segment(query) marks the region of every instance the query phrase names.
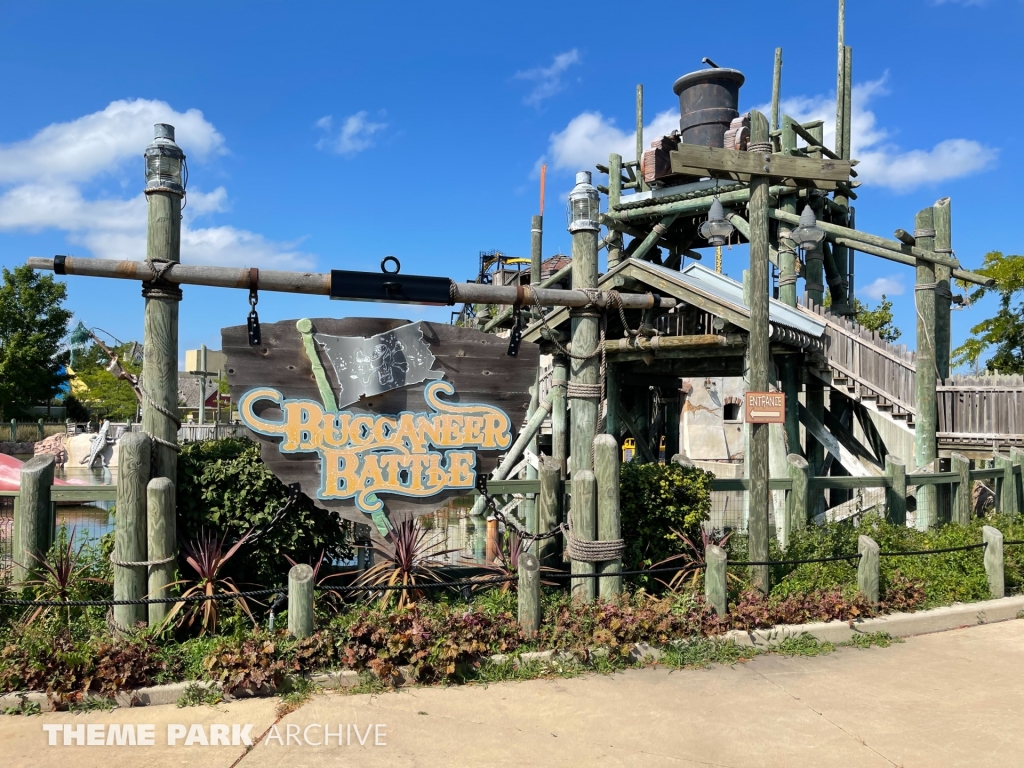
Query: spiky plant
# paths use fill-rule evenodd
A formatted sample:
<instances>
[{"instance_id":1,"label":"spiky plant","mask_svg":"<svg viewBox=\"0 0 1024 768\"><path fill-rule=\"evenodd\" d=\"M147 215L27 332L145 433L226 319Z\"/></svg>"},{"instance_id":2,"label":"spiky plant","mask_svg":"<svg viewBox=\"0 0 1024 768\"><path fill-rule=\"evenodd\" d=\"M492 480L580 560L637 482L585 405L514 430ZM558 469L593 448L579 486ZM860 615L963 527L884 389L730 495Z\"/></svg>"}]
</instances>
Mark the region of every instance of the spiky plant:
<instances>
[{"instance_id":1,"label":"spiky plant","mask_svg":"<svg viewBox=\"0 0 1024 768\"><path fill-rule=\"evenodd\" d=\"M110 584L105 580L87 575L93 565L81 556L88 542L83 542L75 548L76 527L64 538L64 533L46 558L29 553L37 565L32 568L36 573L36 577L11 586L34 589L35 599L42 601L68 601L86 599L89 595L83 594L87 583ZM24 622L26 626L49 614L55 606L37 606L26 611ZM60 610L66 611L66 624L71 625L73 608L69 606Z\"/></svg>"},{"instance_id":2,"label":"spiky plant","mask_svg":"<svg viewBox=\"0 0 1024 768\"><path fill-rule=\"evenodd\" d=\"M681 588L694 589L702 572L706 567L706 552L708 547L713 545L724 547L732 535L716 528L706 529L702 527L700 539L689 537L672 528L673 532L684 545L685 551L656 563L652 568L657 568L679 563L682 567L667 581L658 579L672 591L676 591ZM728 572L728 578L738 580L738 575Z\"/></svg>"},{"instance_id":3,"label":"spiky plant","mask_svg":"<svg viewBox=\"0 0 1024 768\"><path fill-rule=\"evenodd\" d=\"M413 587L431 582L442 582L439 557L458 550L453 549L441 550L442 544L427 542L431 532L420 527L413 518L409 518L396 523L390 535L393 551L374 546L374 550L380 558L379 562L361 574L354 584L367 587L400 586ZM398 606L403 607L421 598L425 594L423 589L383 590L368 589L365 594L366 601L379 600L382 605L391 605L397 594Z\"/></svg>"},{"instance_id":4,"label":"spiky plant","mask_svg":"<svg viewBox=\"0 0 1024 768\"><path fill-rule=\"evenodd\" d=\"M186 561L198 576L193 580L178 580L167 586L183 586L182 598L203 595L210 597L217 595L239 595L240 591L231 579L220 576L224 566L248 540L252 532L248 532L225 551L227 533L219 539L205 530L197 539L182 544ZM177 618L177 625L191 628L198 625L200 634L216 633L220 610L217 598L191 602L177 602L165 618L162 628L168 627ZM245 598L236 596L235 601L255 624L255 620Z\"/></svg>"},{"instance_id":5,"label":"spiky plant","mask_svg":"<svg viewBox=\"0 0 1024 768\"><path fill-rule=\"evenodd\" d=\"M333 609L336 613L340 611L340 606L343 602L343 597L339 591L325 586L330 580L355 573L357 571L345 571L326 575L321 579L319 573L322 566L330 563L324 556L326 551L322 549L313 569L313 580L316 587L314 591L314 606L315 608L318 594L322 594L325 598L324 602ZM299 564L289 556L285 554L285 558L293 567Z\"/></svg>"}]
</instances>

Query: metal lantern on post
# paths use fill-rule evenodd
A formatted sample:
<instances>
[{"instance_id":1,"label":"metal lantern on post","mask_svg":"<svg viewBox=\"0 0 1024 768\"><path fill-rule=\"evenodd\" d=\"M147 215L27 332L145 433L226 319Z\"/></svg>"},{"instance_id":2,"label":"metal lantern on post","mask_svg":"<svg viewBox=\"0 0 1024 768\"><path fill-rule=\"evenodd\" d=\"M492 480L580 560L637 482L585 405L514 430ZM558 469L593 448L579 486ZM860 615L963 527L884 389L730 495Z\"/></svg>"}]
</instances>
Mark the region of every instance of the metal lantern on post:
<instances>
[{"instance_id":1,"label":"metal lantern on post","mask_svg":"<svg viewBox=\"0 0 1024 768\"><path fill-rule=\"evenodd\" d=\"M576 174L576 185L568 196L567 209L567 216L568 232L573 233L586 230L598 231L600 227L600 203L598 190L591 183L591 173L587 171L581 171Z\"/></svg>"},{"instance_id":2,"label":"metal lantern on post","mask_svg":"<svg viewBox=\"0 0 1024 768\"><path fill-rule=\"evenodd\" d=\"M791 232L790 237L797 247L805 251L815 251L825 237L825 232L817 225L816 218L810 206L806 205L800 216L798 227Z\"/></svg>"},{"instance_id":3,"label":"metal lantern on post","mask_svg":"<svg viewBox=\"0 0 1024 768\"><path fill-rule=\"evenodd\" d=\"M699 228L699 234L706 239L709 245L719 247L727 243L735 228L725 217L723 205L716 196L709 211L708 218Z\"/></svg>"},{"instance_id":4,"label":"metal lantern on post","mask_svg":"<svg viewBox=\"0 0 1024 768\"><path fill-rule=\"evenodd\" d=\"M183 179L183 168L187 168L183 151L175 142L175 127L168 124L155 124L155 139L146 149L144 153L145 160L146 190L160 189L175 192L180 194L184 192L187 175Z\"/></svg>"}]
</instances>

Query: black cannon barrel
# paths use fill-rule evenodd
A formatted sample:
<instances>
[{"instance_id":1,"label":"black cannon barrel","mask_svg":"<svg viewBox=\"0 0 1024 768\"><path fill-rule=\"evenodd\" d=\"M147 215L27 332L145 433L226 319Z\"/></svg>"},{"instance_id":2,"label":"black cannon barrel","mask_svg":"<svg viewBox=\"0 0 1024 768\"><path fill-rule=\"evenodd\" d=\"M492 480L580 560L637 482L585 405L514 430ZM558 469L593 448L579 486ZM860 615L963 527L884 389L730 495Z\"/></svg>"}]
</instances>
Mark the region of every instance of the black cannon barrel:
<instances>
[{"instance_id":1,"label":"black cannon barrel","mask_svg":"<svg viewBox=\"0 0 1024 768\"><path fill-rule=\"evenodd\" d=\"M674 82L673 90L678 95L680 104L680 127L682 143L703 146L724 147L724 136L732 120L739 116L738 108L739 90L746 78L739 70L720 68L711 68L688 73Z\"/></svg>"}]
</instances>

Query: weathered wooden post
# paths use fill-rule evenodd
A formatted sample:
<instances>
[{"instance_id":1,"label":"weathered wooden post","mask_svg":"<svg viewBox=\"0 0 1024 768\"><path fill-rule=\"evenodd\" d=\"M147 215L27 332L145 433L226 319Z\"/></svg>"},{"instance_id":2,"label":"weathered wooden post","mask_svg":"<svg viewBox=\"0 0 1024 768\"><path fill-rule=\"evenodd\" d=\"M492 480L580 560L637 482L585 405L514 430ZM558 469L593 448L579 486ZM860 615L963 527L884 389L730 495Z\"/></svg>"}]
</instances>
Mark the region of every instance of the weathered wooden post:
<instances>
[{"instance_id":1,"label":"weathered wooden post","mask_svg":"<svg viewBox=\"0 0 1024 768\"><path fill-rule=\"evenodd\" d=\"M596 499L596 479L593 470L583 468L575 470L572 477L572 494L570 511L572 526L571 536L569 545L570 557L574 554L572 539L578 539L588 543L597 540ZM593 600L596 594L595 578L572 579L572 594L574 598L588 602ZM576 574L592 574L596 572L595 563L591 561L571 558L571 573Z\"/></svg>"},{"instance_id":2,"label":"weathered wooden post","mask_svg":"<svg viewBox=\"0 0 1024 768\"><path fill-rule=\"evenodd\" d=\"M538 501L538 528L540 533L546 533L554 530L560 525L561 471L558 463L553 457L541 456L540 461L539 473L540 491ZM554 537L537 542L535 554L544 567L556 567L560 558L560 549L557 545L557 539Z\"/></svg>"},{"instance_id":3,"label":"weathered wooden post","mask_svg":"<svg viewBox=\"0 0 1024 768\"><path fill-rule=\"evenodd\" d=\"M707 602L719 616L724 616L727 612L727 553L723 548L716 545L710 545L706 548L705 557L706 566L705 575L705 597Z\"/></svg>"},{"instance_id":4,"label":"weathered wooden post","mask_svg":"<svg viewBox=\"0 0 1024 768\"><path fill-rule=\"evenodd\" d=\"M906 466L904 461L898 457L890 454L885 457L885 474L890 480L891 484L886 490L886 519L893 524L905 526L907 521L906 510Z\"/></svg>"},{"instance_id":5,"label":"weathered wooden post","mask_svg":"<svg viewBox=\"0 0 1024 768\"><path fill-rule=\"evenodd\" d=\"M937 377L935 335L936 277L933 263L917 258L915 296L917 311L916 364L915 464L919 470L932 465L937 456ZM935 486L928 485L917 488L916 528L926 530L937 523L936 490ZM929 207L918 212L915 219L915 238L918 247L928 250L934 249L935 234L933 208Z\"/></svg>"},{"instance_id":6,"label":"weathered wooden post","mask_svg":"<svg viewBox=\"0 0 1024 768\"><path fill-rule=\"evenodd\" d=\"M973 516L973 484L970 478L970 462L967 457L961 454L954 453L951 455L952 471L957 473L959 477L953 502L952 522L963 525L969 524Z\"/></svg>"},{"instance_id":7,"label":"weathered wooden post","mask_svg":"<svg viewBox=\"0 0 1024 768\"><path fill-rule=\"evenodd\" d=\"M542 277L543 210L540 215L533 216L531 220L531 266L530 279L531 285L535 287L540 284ZM523 511L523 516L531 533L537 533L537 494L528 494L522 503ZM534 380L533 396L531 400L531 406L539 399L540 381L540 360L538 359ZM531 460L527 464L525 474L526 480L538 480L538 469ZM539 455L538 440L535 436L530 442L527 448L528 453L535 457ZM534 312L541 312L535 308Z\"/></svg>"},{"instance_id":8,"label":"weathered wooden post","mask_svg":"<svg viewBox=\"0 0 1024 768\"><path fill-rule=\"evenodd\" d=\"M858 589L865 597L870 604L877 604L879 600L879 577L880 549L878 544L872 539L865 535L859 535L858 540L858 551L860 555L858 566Z\"/></svg>"},{"instance_id":9,"label":"weathered wooden post","mask_svg":"<svg viewBox=\"0 0 1024 768\"><path fill-rule=\"evenodd\" d=\"M37 440L41 441L45 438L44 418L39 418L37 422Z\"/></svg>"},{"instance_id":10,"label":"weathered wooden post","mask_svg":"<svg viewBox=\"0 0 1024 768\"><path fill-rule=\"evenodd\" d=\"M152 466L147 463L139 496L144 502L146 482L152 477L166 477L176 484L179 421L177 408L178 316L182 291L176 284L160 279L160 275L180 261L181 204L185 193L181 168L185 156L174 140L174 126L157 123L154 142L146 150L146 195L148 203L147 260L152 262L158 275L156 280L143 283L144 308L144 337L142 429L152 439ZM174 530L174 507L163 511L169 518L162 527ZM132 560L145 560L147 554L143 551ZM142 545L144 549L146 526L142 525ZM119 476L125 472L121 464Z\"/></svg>"},{"instance_id":11,"label":"weathered wooden post","mask_svg":"<svg viewBox=\"0 0 1024 768\"><path fill-rule=\"evenodd\" d=\"M551 426L552 430L552 456L558 464L561 479L565 480L568 475L568 468L567 464L569 439L569 423L567 405L567 387L569 380L569 371L568 358L559 352L551 356L553 364L551 389L552 399Z\"/></svg>"},{"instance_id":12,"label":"weathered wooden post","mask_svg":"<svg viewBox=\"0 0 1024 768\"><path fill-rule=\"evenodd\" d=\"M27 460L20 470L20 495L17 500L15 525L16 545L13 549L13 564L12 581L16 583L24 581L40 571L40 560L45 558L53 542L55 525L51 502L51 489L54 477L55 457L51 454L42 454Z\"/></svg>"},{"instance_id":13,"label":"weathered wooden post","mask_svg":"<svg viewBox=\"0 0 1024 768\"><path fill-rule=\"evenodd\" d=\"M991 598L998 599L1005 596L1005 580L1003 546L1004 541L1002 533L996 528L989 526L984 526L982 530L983 541L986 545L984 549L984 564L990 591Z\"/></svg>"},{"instance_id":14,"label":"weathered wooden post","mask_svg":"<svg viewBox=\"0 0 1024 768\"><path fill-rule=\"evenodd\" d=\"M486 533L485 556L486 563L491 564L496 562L500 554L498 521L496 517L489 515L486 519Z\"/></svg>"},{"instance_id":15,"label":"weathered wooden post","mask_svg":"<svg viewBox=\"0 0 1024 768\"><path fill-rule=\"evenodd\" d=\"M937 372L939 380L948 378L950 374L951 315L952 294L951 289L951 267L943 264L934 264L935 286L935 356ZM945 197L936 201L933 207L933 223L935 231L934 252L952 255L951 230L951 198Z\"/></svg>"},{"instance_id":16,"label":"weathered wooden post","mask_svg":"<svg viewBox=\"0 0 1024 768\"><path fill-rule=\"evenodd\" d=\"M636 162L637 192L643 192L649 189L643 178L642 166L643 152L643 113L644 107L643 103L644 93L643 85L638 83L636 93L636 131L635 135L636 147Z\"/></svg>"},{"instance_id":17,"label":"weathered wooden post","mask_svg":"<svg viewBox=\"0 0 1024 768\"><path fill-rule=\"evenodd\" d=\"M1013 468L1013 462L1010 457L999 454L994 454L994 467L1003 470L1003 475L997 482L997 500L999 504L999 512L1016 517L1019 513Z\"/></svg>"},{"instance_id":18,"label":"weathered wooden post","mask_svg":"<svg viewBox=\"0 0 1024 768\"><path fill-rule=\"evenodd\" d=\"M1017 513L1024 511L1024 450L1017 447L1010 447L1010 454L1011 461L1014 467L1014 489Z\"/></svg>"},{"instance_id":19,"label":"weathered wooden post","mask_svg":"<svg viewBox=\"0 0 1024 768\"><path fill-rule=\"evenodd\" d=\"M597 527L598 539L603 542L621 542L620 477L620 455L618 441L609 434L599 434L594 441L596 487L597 493ZM599 592L601 599L608 600L620 594L622 589L622 576L600 578ZM597 563L597 572L603 574L612 574L622 572L622 561L621 557Z\"/></svg>"},{"instance_id":20,"label":"weathered wooden post","mask_svg":"<svg viewBox=\"0 0 1024 768\"><path fill-rule=\"evenodd\" d=\"M148 597L153 598L169 597L169 585L174 581L176 548L175 509L175 487L169 478L158 477L149 481L147 488L147 503L146 510L148 547L147 558L150 563L148 575ZM151 628L162 624L171 606L165 603L150 603L148 607L148 619Z\"/></svg>"},{"instance_id":21,"label":"weathered wooden post","mask_svg":"<svg viewBox=\"0 0 1024 768\"><path fill-rule=\"evenodd\" d=\"M298 564L289 569L288 580L288 630L297 640L309 636L313 633L314 620L314 570L309 564Z\"/></svg>"},{"instance_id":22,"label":"weathered wooden post","mask_svg":"<svg viewBox=\"0 0 1024 768\"><path fill-rule=\"evenodd\" d=\"M127 432L119 440L115 538L113 561L114 567L114 600L130 600L144 598L148 590L147 566L143 564L147 559L147 489L151 468L151 440L147 434L136 432ZM146 604L114 606L114 622L117 629L129 629L149 618Z\"/></svg>"},{"instance_id":23,"label":"weathered wooden post","mask_svg":"<svg viewBox=\"0 0 1024 768\"><path fill-rule=\"evenodd\" d=\"M17 442L17 420L12 418L10 422L10 442Z\"/></svg>"},{"instance_id":24,"label":"weathered wooden post","mask_svg":"<svg viewBox=\"0 0 1024 768\"><path fill-rule=\"evenodd\" d=\"M622 170L622 156L611 152L609 156L609 167L608 204L609 211L618 206L621 198L622 182L621 178ZM608 270L612 269L620 263L623 257L623 236L621 232L611 230L608 234L607 258Z\"/></svg>"},{"instance_id":25,"label":"weathered wooden post","mask_svg":"<svg viewBox=\"0 0 1024 768\"><path fill-rule=\"evenodd\" d=\"M792 482L792 487L787 498L787 518L785 527L786 533L786 545L789 541L789 532L805 528L809 520L808 499L808 487L810 472L809 462L798 454L788 454L787 459L788 475Z\"/></svg>"},{"instance_id":26,"label":"weathered wooden post","mask_svg":"<svg viewBox=\"0 0 1024 768\"><path fill-rule=\"evenodd\" d=\"M748 336L749 382L752 391L767 392L769 383L769 304L768 300L769 226L768 212L769 180L768 176L752 175L750 181L749 221L750 231L750 328ZM769 444L769 428L767 424L750 424L750 432L748 461L750 482L748 518L749 553L751 561L766 561L768 557L769 530L768 525L769 499L768 478ZM770 134L767 119L758 110L752 110L749 151L771 154ZM756 588L767 594L769 573L767 566L752 566L751 579Z\"/></svg>"},{"instance_id":27,"label":"weathered wooden post","mask_svg":"<svg viewBox=\"0 0 1024 768\"><path fill-rule=\"evenodd\" d=\"M525 552L518 556L518 619L523 633L528 637L534 636L540 626L541 616L540 587L540 561L533 553Z\"/></svg>"}]
</instances>

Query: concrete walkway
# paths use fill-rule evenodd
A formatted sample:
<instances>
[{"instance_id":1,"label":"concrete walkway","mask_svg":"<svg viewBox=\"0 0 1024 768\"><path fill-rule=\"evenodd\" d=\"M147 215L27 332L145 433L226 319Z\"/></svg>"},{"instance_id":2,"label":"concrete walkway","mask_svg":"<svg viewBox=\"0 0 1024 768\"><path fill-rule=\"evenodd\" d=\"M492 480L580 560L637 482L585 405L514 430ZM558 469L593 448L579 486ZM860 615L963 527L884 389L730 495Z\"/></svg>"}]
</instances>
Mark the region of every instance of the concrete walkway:
<instances>
[{"instance_id":1,"label":"concrete walkway","mask_svg":"<svg viewBox=\"0 0 1024 768\"><path fill-rule=\"evenodd\" d=\"M635 670L615 675L448 688L419 688L381 695L322 695L275 723L280 742L267 738L248 753L241 747L167 745L167 724L252 724L251 735L261 734L275 721L273 700L241 701L215 708L154 707L77 715L64 713L0 718L0 765L81 768L124 766L194 766L256 768L291 766L585 766L727 766L731 767L872 766L1002 766L1024 764L1024 621L1011 621L911 638L887 649L842 649L832 654L810 658L766 656L735 666L689 671ZM44 724L155 724L155 747L76 746L48 746ZM295 745L322 740L324 724L331 726L331 746ZM335 744L341 727L343 746Z\"/></svg>"}]
</instances>

